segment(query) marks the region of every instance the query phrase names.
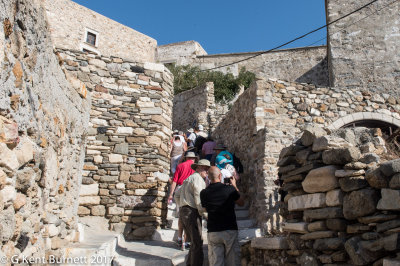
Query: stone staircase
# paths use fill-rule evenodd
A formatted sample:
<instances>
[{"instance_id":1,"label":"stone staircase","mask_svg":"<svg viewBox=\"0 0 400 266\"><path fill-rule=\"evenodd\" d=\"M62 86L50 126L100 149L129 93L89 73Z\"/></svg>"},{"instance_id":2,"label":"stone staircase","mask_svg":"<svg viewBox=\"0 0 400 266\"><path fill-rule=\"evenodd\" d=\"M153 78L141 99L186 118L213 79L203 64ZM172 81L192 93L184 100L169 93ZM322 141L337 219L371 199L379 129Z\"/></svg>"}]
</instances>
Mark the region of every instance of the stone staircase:
<instances>
[{"instance_id":1,"label":"stone staircase","mask_svg":"<svg viewBox=\"0 0 400 266\"><path fill-rule=\"evenodd\" d=\"M152 240L146 241L137 241L127 242L122 235L111 232L98 225L99 221L90 222L93 225L81 224L81 242L66 248L68 257L83 257L88 259L84 262L80 262L80 265L94 265L93 260L99 265L130 266L134 265L141 266L176 266L185 265L185 259L189 250L181 251L175 242L177 238L178 220L175 216L176 212L176 208L175 204L171 204L168 208L167 219L169 223L169 229L157 229L153 235ZM247 207L238 207L237 205L236 210L237 221L239 229L239 242L244 243L251 239L256 238L261 236L261 230L255 227L255 221L249 218L249 212ZM203 234L204 244L203 249L205 257L204 262L204 266L208 266L208 258L206 221L203 221Z\"/></svg>"}]
</instances>

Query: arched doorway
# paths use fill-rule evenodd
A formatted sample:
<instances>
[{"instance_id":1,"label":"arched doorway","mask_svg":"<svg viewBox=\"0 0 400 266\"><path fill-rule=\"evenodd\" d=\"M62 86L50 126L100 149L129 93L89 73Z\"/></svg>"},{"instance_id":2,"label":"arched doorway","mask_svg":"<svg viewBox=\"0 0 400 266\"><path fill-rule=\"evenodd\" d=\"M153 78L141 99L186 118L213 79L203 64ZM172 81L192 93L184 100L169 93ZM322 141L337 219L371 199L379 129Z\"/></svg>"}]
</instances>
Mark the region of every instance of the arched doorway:
<instances>
[{"instance_id":1,"label":"arched doorway","mask_svg":"<svg viewBox=\"0 0 400 266\"><path fill-rule=\"evenodd\" d=\"M341 128L356 127L379 128L381 129L385 140L393 143L395 149L400 151L400 120L390 115L380 113L364 112L360 112L358 113L350 114L339 119L332 123L328 128L332 131Z\"/></svg>"}]
</instances>

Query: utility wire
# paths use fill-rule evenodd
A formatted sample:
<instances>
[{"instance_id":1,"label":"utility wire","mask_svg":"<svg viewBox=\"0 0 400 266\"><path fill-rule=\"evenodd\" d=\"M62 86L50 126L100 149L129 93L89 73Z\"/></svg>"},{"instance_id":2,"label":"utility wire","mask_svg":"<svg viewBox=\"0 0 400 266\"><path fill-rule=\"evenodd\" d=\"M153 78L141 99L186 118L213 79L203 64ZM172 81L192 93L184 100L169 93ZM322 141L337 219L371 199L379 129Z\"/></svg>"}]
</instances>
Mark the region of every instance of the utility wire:
<instances>
[{"instance_id":1,"label":"utility wire","mask_svg":"<svg viewBox=\"0 0 400 266\"><path fill-rule=\"evenodd\" d=\"M246 61L261 55L264 54L269 53L296 41L305 37L311 34L327 27L361 10L378 1L379 0L374 0L370 2L347 14L318 28L311 31L305 34L295 38L285 43L273 48L266 51L261 52L257 54L244 59L243 59L227 64L211 68L197 71L198 72L202 72L216 69L236 64L241 62ZM394 2L399 1L397 0Z\"/></svg>"},{"instance_id":2,"label":"utility wire","mask_svg":"<svg viewBox=\"0 0 400 266\"><path fill-rule=\"evenodd\" d=\"M400 1L400 0L396 0L386 5L381 8L374 11L366 16L365 16L358 20L352 23L347 25L340 30L339 30L328 35L328 37L329 37L337 33L342 32L348 28L349 27L375 14L393 4L396 2ZM310 47L319 42L323 40L327 39L327 37L325 37L318 40L313 42L314 43L309 44L303 48L307 48Z\"/></svg>"}]
</instances>

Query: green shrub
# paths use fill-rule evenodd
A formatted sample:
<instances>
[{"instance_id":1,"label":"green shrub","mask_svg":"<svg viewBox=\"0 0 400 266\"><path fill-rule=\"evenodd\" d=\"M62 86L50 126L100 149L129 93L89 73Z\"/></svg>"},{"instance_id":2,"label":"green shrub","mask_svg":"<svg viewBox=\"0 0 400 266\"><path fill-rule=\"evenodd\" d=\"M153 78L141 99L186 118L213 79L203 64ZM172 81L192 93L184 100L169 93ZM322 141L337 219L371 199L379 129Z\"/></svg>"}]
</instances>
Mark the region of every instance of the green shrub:
<instances>
[{"instance_id":1,"label":"green shrub","mask_svg":"<svg viewBox=\"0 0 400 266\"><path fill-rule=\"evenodd\" d=\"M187 65L183 66L177 66L173 64L166 65L174 76L174 90L175 94L181 93L181 92L192 89L206 82L214 82L214 93L216 102L227 102L233 99L235 95L239 90L241 84L247 89L255 79L255 74L248 71L243 67L240 69L238 77L236 78L230 73L225 74L219 71L200 71L200 67Z\"/></svg>"}]
</instances>

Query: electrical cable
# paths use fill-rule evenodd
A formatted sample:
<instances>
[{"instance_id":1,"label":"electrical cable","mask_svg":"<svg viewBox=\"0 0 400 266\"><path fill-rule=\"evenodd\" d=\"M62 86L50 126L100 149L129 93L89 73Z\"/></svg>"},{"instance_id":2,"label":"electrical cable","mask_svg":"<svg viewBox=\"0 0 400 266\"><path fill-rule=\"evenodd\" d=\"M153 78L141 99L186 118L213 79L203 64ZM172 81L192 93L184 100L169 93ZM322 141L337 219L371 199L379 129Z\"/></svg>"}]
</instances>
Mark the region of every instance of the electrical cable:
<instances>
[{"instance_id":1,"label":"electrical cable","mask_svg":"<svg viewBox=\"0 0 400 266\"><path fill-rule=\"evenodd\" d=\"M352 23L347 25L340 30L337 31L330 34L328 34L328 38L329 37L337 33L341 32L345 30L349 27L375 14L393 4L396 2L400 1L400 0L396 0L386 5L379 9L378 9L364 17ZM325 37L318 40L313 42L313 43L307 45L301 48L307 48L311 47L315 44L323 40L327 39L327 37Z\"/></svg>"},{"instance_id":2,"label":"electrical cable","mask_svg":"<svg viewBox=\"0 0 400 266\"><path fill-rule=\"evenodd\" d=\"M258 53L255 55L227 64L207 69L195 71L198 72L203 72L212 70L232 65L252 59L263 54L269 53L273 51L283 47L287 45L305 37L311 34L327 27L363 9L378 1L379 0L374 0L370 2L345 15L328 23L323 26L320 27L300 36L293 39L285 43L263 52ZM400 0L395 0L395 1L389 4L390 5ZM317 41L317 42L321 40L328 38L326 37L324 38ZM388 5L384 7L384 8L388 6ZM354 24L349 24L351 25L355 24L353 23Z\"/></svg>"}]
</instances>

